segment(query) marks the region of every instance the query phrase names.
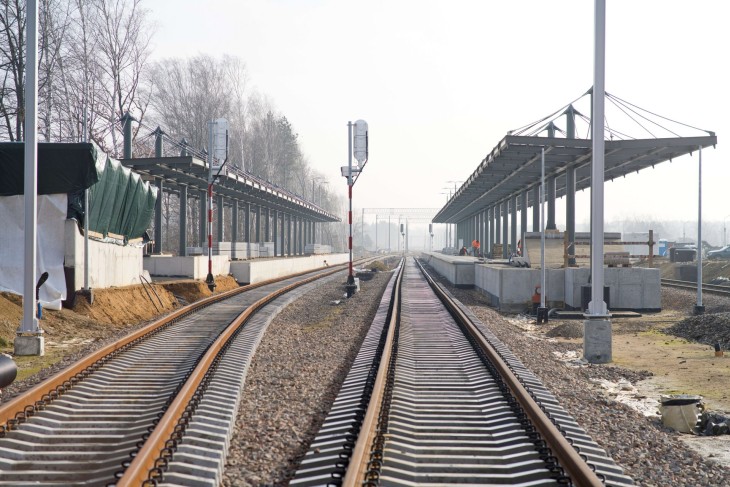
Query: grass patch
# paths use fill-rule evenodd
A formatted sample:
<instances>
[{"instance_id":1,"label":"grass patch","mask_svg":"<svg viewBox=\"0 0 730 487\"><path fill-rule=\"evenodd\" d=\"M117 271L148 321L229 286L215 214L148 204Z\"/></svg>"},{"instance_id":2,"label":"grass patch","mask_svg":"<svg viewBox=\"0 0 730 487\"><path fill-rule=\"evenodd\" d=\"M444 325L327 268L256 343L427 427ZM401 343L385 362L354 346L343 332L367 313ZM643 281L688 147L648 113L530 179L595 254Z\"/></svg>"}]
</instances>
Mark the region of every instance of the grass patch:
<instances>
[{"instance_id":1,"label":"grass patch","mask_svg":"<svg viewBox=\"0 0 730 487\"><path fill-rule=\"evenodd\" d=\"M60 361L63 357L56 353L48 353L40 357L36 356L14 356L13 359L16 363L18 368L17 381L25 379L32 375L36 374L42 370L51 366Z\"/></svg>"}]
</instances>

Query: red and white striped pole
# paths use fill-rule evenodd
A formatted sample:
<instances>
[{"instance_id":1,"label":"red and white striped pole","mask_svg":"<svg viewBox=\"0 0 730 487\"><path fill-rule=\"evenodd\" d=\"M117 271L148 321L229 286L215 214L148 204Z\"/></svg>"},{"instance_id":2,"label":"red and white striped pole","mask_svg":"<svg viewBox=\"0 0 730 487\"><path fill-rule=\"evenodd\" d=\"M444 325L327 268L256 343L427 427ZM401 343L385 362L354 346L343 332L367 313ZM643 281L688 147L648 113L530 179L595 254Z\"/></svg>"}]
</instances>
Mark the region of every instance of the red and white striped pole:
<instances>
[{"instance_id":1,"label":"red and white striped pole","mask_svg":"<svg viewBox=\"0 0 730 487\"><path fill-rule=\"evenodd\" d=\"M353 221L352 214L352 189L353 185L352 168L352 122L348 122L348 187L349 209L348 213L349 233L349 239L348 243L349 253L349 270L347 282L347 286L354 286L355 283L353 269L353 250L352 225ZM348 289L348 296L350 293Z\"/></svg>"},{"instance_id":2,"label":"red and white striped pole","mask_svg":"<svg viewBox=\"0 0 730 487\"><path fill-rule=\"evenodd\" d=\"M210 120L208 124L209 132L208 161L209 169L208 202L208 274L206 278L206 283L212 293L216 286L212 272L212 244L213 222L213 187L214 177L213 172L214 152L213 148L214 144L214 130L215 122Z\"/></svg>"}]
</instances>

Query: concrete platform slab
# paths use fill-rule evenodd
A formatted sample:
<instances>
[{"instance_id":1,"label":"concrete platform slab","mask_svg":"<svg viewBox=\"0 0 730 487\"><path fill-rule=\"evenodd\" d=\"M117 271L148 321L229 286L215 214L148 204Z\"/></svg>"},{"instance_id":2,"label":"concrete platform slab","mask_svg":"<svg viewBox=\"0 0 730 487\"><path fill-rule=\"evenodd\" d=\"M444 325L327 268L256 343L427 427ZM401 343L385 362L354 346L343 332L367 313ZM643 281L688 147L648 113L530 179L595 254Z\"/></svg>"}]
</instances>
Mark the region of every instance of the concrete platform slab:
<instances>
[{"instance_id":1,"label":"concrete platform slab","mask_svg":"<svg viewBox=\"0 0 730 487\"><path fill-rule=\"evenodd\" d=\"M325 261L329 265L335 265L345 263L349 261L349 254L345 253L338 254L312 255L310 256L292 257L247 261L235 261L230 263L230 272L240 284L250 284L290 274L307 271L325 266Z\"/></svg>"},{"instance_id":2,"label":"concrete platform slab","mask_svg":"<svg viewBox=\"0 0 730 487\"><path fill-rule=\"evenodd\" d=\"M208 272L208 256L175 256L155 255L145 257L143 262L144 268L150 275L155 276L184 277L195 279L206 279ZM228 256L212 256L212 272L214 276L230 274L230 262Z\"/></svg>"},{"instance_id":3,"label":"concrete platform slab","mask_svg":"<svg viewBox=\"0 0 730 487\"><path fill-rule=\"evenodd\" d=\"M447 255L436 252L423 252L420 257L429 265L436 270L437 273L447 279L453 285L457 287L475 287L475 266L479 261L479 259L471 256L461 256Z\"/></svg>"}]
</instances>

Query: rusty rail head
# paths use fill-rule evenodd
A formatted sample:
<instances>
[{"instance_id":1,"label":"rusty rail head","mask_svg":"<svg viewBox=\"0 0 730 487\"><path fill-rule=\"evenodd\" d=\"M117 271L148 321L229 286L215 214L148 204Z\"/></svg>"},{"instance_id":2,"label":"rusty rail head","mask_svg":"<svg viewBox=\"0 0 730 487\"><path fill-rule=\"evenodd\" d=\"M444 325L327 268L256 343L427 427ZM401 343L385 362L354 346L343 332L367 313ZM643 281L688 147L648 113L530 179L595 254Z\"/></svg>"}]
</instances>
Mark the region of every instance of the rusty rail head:
<instances>
[{"instance_id":1,"label":"rusty rail head","mask_svg":"<svg viewBox=\"0 0 730 487\"><path fill-rule=\"evenodd\" d=\"M499 354L478 330L467 316L456 304L433 280L430 276L424 273L432 288L451 312L453 317L465 327L498 371L509 388L537 430L545 440L566 473L578 487L604 487L603 483L567 440L533 399L529 393Z\"/></svg>"},{"instance_id":2,"label":"rusty rail head","mask_svg":"<svg viewBox=\"0 0 730 487\"><path fill-rule=\"evenodd\" d=\"M223 300L240 293L289 278L303 275L314 271L310 270L279 278L267 280L233 289L229 291L208 297L181 308L158 320L130 334L123 338L100 349L81 359L62 371L7 402L0 405L0 434L5 429L9 429L18 415L25 415L28 410L34 410L49 401L58 390L73 385L77 377L93 366L116 352L148 334L152 333L186 315L216 302ZM346 268L344 263L336 266L319 268L313 270L332 269L327 275Z\"/></svg>"},{"instance_id":3,"label":"rusty rail head","mask_svg":"<svg viewBox=\"0 0 730 487\"><path fill-rule=\"evenodd\" d=\"M392 345L396 326L400 313L400 290L405 267L405 263L403 258L401 269L394 288L391 318L388 327L388 332L370 399L357 440L350 458L350 462L342 483L342 487L353 487L361 485L365 477L368 467L370 448L376 433L377 422L392 352Z\"/></svg>"},{"instance_id":4,"label":"rusty rail head","mask_svg":"<svg viewBox=\"0 0 730 487\"><path fill-rule=\"evenodd\" d=\"M337 268L302 280L284 287L258 300L241 313L210 347L196 367L149 437L134 458L121 478L117 480L116 487L126 487L143 485L148 482L151 471L157 467L157 463L161 453L177 426L188 405L211 365L219 353L235 333L248 319L255 312L269 302L295 288L321 278L341 271L341 265Z\"/></svg>"}]
</instances>

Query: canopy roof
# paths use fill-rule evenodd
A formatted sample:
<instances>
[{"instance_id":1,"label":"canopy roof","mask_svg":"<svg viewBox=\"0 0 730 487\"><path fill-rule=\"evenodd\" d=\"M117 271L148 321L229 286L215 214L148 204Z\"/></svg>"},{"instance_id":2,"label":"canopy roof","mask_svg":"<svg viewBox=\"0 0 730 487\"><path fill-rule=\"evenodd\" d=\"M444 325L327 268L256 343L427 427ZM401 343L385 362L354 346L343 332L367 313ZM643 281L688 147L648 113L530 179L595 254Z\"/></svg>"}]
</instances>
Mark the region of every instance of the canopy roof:
<instances>
[{"instance_id":1,"label":"canopy roof","mask_svg":"<svg viewBox=\"0 0 730 487\"><path fill-rule=\"evenodd\" d=\"M339 222L340 219L301 197L275 185L236 168L225 166L214 186L215 194L269 208L317 222ZM150 178L162 178L166 188L176 192L183 186L203 192L207 192L208 184L208 163L192 156L121 159L122 164Z\"/></svg>"},{"instance_id":2,"label":"canopy roof","mask_svg":"<svg viewBox=\"0 0 730 487\"><path fill-rule=\"evenodd\" d=\"M105 157L97 158L97 149L92 143L39 143L37 157L37 194L48 194L69 193L85 189L98 182L105 167ZM24 195L24 142L6 142L0 144L0 196Z\"/></svg>"},{"instance_id":3,"label":"canopy roof","mask_svg":"<svg viewBox=\"0 0 730 487\"><path fill-rule=\"evenodd\" d=\"M436 223L457 223L472 215L540 184L541 176L541 150L545 150L545 178L562 176L569 167L576 167L576 190L590 187L592 155L592 141L588 139L576 139L549 137L506 135L462 185L432 220ZM713 134L706 136L620 140L605 140L605 169L604 180L611 180L693 152L699 148L717 145L717 137ZM557 179L557 197L565 195L565 177ZM533 205L532 194L528 194L528 206Z\"/></svg>"}]
</instances>

